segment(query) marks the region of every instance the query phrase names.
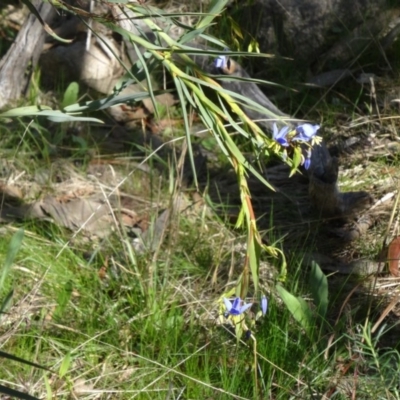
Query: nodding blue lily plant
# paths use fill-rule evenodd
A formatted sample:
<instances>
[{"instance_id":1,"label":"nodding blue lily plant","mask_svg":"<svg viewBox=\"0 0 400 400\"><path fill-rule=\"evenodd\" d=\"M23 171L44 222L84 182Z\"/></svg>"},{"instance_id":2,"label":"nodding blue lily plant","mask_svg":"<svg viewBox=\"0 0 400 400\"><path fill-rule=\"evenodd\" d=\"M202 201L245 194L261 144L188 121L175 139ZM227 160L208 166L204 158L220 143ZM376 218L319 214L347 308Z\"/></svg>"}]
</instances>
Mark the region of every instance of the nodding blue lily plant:
<instances>
[{"instance_id":1,"label":"nodding blue lily plant","mask_svg":"<svg viewBox=\"0 0 400 400\"><path fill-rule=\"evenodd\" d=\"M259 304L259 310L255 313L250 313L246 316L246 312L253 306L253 303L245 303L239 296L233 299L229 299L225 297L222 297L224 307L223 316L235 326L236 335L238 339L242 338L243 333L245 339L254 338L252 331L256 326L257 321L266 316L268 308L268 301L265 295L262 295Z\"/></svg>"},{"instance_id":2,"label":"nodding blue lily plant","mask_svg":"<svg viewBox=\"0 0 400 400\"><path fill-rule=\"evenodd\" d=\"M283 154L283 159L287 158L287 148L291 146L292 142L299 142L304 144L307 146L306 153L306 157L301 153L301 166L302 164L307 171L310 167L311 163L312 147L317 144L321 143L321 138L317 136L317 133L320 128L320 125L313 125L309 123L305 123L298 126L291 130L287 125L280 129L279 130L277 126L274 122L273 129L273 138L276 143L285 148Z\"/></svg>"},{"instance_id":3,"label":"nodding blue lily plant","mask_svg":"<svg viewBox=\"0 0 400 400\"><path fill-rule=\"evenodd\" d=\"M247 303L247 304L243 301L242 301L240 297L237 297L232 301L224 297L223 300L225 305L226 311L227 309L226 315L238 316L246 312L253 304L254 303ZM263 295L260 304L262 316L265 316L267 312L268 306L268 300L265 295Z\"/></svg>"},{"instance_id":4,"label":"nodding blue lily plant","mask_svg":"<svg viewBox=\"0 0 400 400\"><path fill-rule=\"evenodd\" d=\"M237 316L242 314L249 309L252 305L252 303L247 304L242 301L240 297L235 298L232 303L229 299L228 299L224 297L223 299L227 312L228 315Z\"/></svg>"}]
</instances>

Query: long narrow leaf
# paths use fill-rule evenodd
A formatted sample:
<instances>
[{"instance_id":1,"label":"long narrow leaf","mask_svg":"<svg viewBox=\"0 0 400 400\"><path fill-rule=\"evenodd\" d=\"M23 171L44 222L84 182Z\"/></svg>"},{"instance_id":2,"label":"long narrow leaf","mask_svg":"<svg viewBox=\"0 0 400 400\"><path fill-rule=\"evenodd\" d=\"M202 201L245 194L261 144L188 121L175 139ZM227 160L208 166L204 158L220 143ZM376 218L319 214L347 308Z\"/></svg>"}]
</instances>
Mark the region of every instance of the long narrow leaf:
<instances>
[{"instance_id":1,"label":"long narrow leaf","mask_svg":"<svg viewBox=\"0 0 400 400\"><path fill-rule=\"evenodd\" d=\"M157 106L152 85L152 80L150 74L150 72L147 67L147 64L144 59L139 49L135 43L134 44L133 42L134 48L139 59L142 64L145 75L145 78L147 85L151 101L152 101L153 106L155 114L157 118L159 117L158 112Z\"/></svg>"},{"instance_id":2,"label":"long narrow leaf","mask_svg":"<svg viewBox=\"0 0 400 400\"><path fill-rule=\"evenodd\" d=\"M49 371L51 371L50 369L43 366L29 361L13 355L2 351L0 351L0 358L4 358L7 359L21 363L41 369Z\"/></svg>"},{"instance_id":3,"label":"long narrow leaf","mask_svg":"<svg viewBox=\"0 0 400 400\"><path fill-rule=\"evenodd\" d=\"M139 5L130 3L128 8L137 13L141 14L145 18L161 18L165 20L171 18L176 18L184 16L196 16L196 17L209 15L211 13L195 12L180 12L182 13L175 12L171 12L152 6L147 5L143 7Z\"/></svg>"},{"instance_id":4,"label":"long narrow leaf","mask_svg":"<svg viewBox=\"0 0 400 400\"><path fill-rule=\"evenodd\" d=\"M102 99L91 101L81 104L74 104L69 106L65 108L65 111L70 112L95 111L101 110L115 105L127 102L137 102L146 99L150 96L149 92L139 92L139 93L120 95L117 96L112 94ZM154 96L170 92L170 90L158 90L153 92Z\"/></svg>"},{"instance_id":5,"label":"long narrow leaf","mask_svg":"<svg viewBox=\"0 0 400 400\"><path fill-rule=\"evenodd\" d=\"M55 39L61 42L66 43L70 43L73 41L69 39L64 39L58 36L42 18L40 14L33 4L28 0L22 0L23 3L27 6L31 13L35 15L35 16L39 21L42 25L46 32L50 35Z\"/></svg>"},{"instance_id":6,"label":"long narrow leaf","mask_svg":"<svg viewBox=\"0 0 400 400\"><path fill-rule=\"evenodd\" d=\"M82 121L90 122L103 123L101 120L95 118L87 117L76 116L65 113L58 110L52 110L51 108L43 106L40 107L34 106L15 108L11 110L4 112L0 114L0 118L27 117L25 116L34 117L34 116L41 117L46 117L51 120L57 122ZM68 108L72 106L66 107Z\"/></svg>"},{"instance_id":7,"label":"long narrow leaf","mask_svg":"<svg viewBox=\"0 0 400 400\"><path fill-rule=\"evenodd\" d=\"M217 115L213 113L208 109L205 108L203 104L194 92L194 98L196 102L198 108L200 112L199 115L203 122L205 126L209 128L210 132L213 132L219 147L224 155L228 157L230 156L228 149L227 149L223 140L223 136L219 134L219 126L215 119Z\"/></svg>"},{"instance_id":8,"label":"long narrow leaf","mask_svg":"<svg viewBox=\"0 0 400 400\"><path fill-rule=\"evenodd\" d=\"M314 302L317 307L318 313L322 318L326 317L328 306L328 281L326 276L321 269L317 263L313 262L312 263L310 274L310 287Z\"/></svg>"},{"instance_id":9,"label":"long narrow leaf","mask_svg":"<svg viewBox=\"0 0 400 400\"><path fill-rule=\"evenodd\" d=\"M199 29L193 29L181 36L180 40L179 38L179 43L183 44L188 42L191 41L196 38L202 33L203 33L206 28L207 27L203 27Z\"/></svg>"},{"instance_id":10,"label":"long narrow leaf","mask_svg":"<svg viewBox=\"0 0 400 400\"><path fill-rule=\"evenodd\" d=\"M208 13L211 14L206 16L199 21L196 27L198 29L202 28L203 27L208 27L215 18L216 17L220 14L228 2L228 0L213 0L210 4Z\"/></svg>"},{"instance_id":11,"label":"long narrow leaf","mask_svg":"<svg viewBox=\"0 0 400 400\"><path fill-rule=\"evenodd\" d=\"M232 91L223 88L210 78L203 75L201 79L195 77L187 74L183 72L178 68L174 66L169 65L172 72L176 74L182 78L186 80L209 88L215 90L220 93L223 97L230 96L231 98L241 100L237 103L247 107L253 109L261 114L264 114L275 120L286 120L282 116L278 116L266 108L262 106L254 101L244 96ZM242 113L242 111L238 111Z\"/></svg>"},{"instance_id":12,"label":"long narrow leaf","mask_svg":"<svg viewBox=\"0 0 400 400\"><path fill-rule=\"evenodd\" d=\"M187 142L187 147L190 161L193 174L194 183L197 188L198 184L197 179L197 174L195 165L193 151L193 147L191 141L189 121L185 104L185 99L184 92L182 88L183 84L178 78L174 77L174 81L182 107L182 111L185 129L185 133Z\"/></svg>"},{"instance_id":13,"label":"long narrow leaf","mask_svg":"<svg viewBox=\"0 0 400 400\"><path fill-rule=\"evenodd\" d=\"M225 111L226 114L225 114L230 124L235 130L238 134L239 133L248 139L250 138L250 134L244 130L242 126L239 125L231 115L229 111L227 110L225 105L221 98L219 97L218 96L222 110Z\"/></svg>"},{"instance_id":14,"label":"long narrow leaf","mask_svg":"<svg viewBox=\"0 0 400 400\"><path fill-rule=\"evenodd\" d=\"M243 155L240 150L227 132L225 128L221 129L222 130L215 131L215 126L207 126L210 130L215 133L215 137L218 139L220 134L224 139L224 143L223 147L227 150L229 154L233 155L238 162L245 166L245 168L257 177L265 186L274 191L276 191L271 184L265 180L265 178L247 161ZM206 105L212 104L213 108L217 106L206 98ZM204 97L199 100L203 100ZM223 113L221 111L221 116ZM193 89L196 90L196 88Z\"/></svg>"},{"instance_id":15,"label":"long narrow leaf","mask_svg":"<svg viewBox=\"0 0 400 400\"><path fill-rule=\"evenodd\" d=\"M5 298L2 302L0 306L0 314L4 313L7 309L8 310L11 304L12 299L14 292L13 288L12 290L10 290L8 294L7 294ZM1 319L1 314L0 317Z\"/></svg>"},{"instance_id":16,"label":"long narrow leaf","mask_svg":"<svg viewBox=\"0 0 400 400\"><path fill-rule=\"evenodd\" d=\"M20 107L9 110L5 112L0 113L0 118L18 117L29 116L34 115L34 114L39 112L48 110L52 110L50 107L46 106L41 106L40 108L36 106L28 106L24 107Z\"/></svg>"},{"instance_id":17,"label":"long narrow leaf","mask_svg":"<svg viewBox=\"0 0 400 400\"><path fill-rule=\"evenodd\" d=\"M24 400L41 400L38 398L25 393L0 385L0 393L2 393L13 398L16 398Z\"/></svg>"},{"instance_id":18,"label":"long narrow leaf","mask_svg":"<svg viewBox=\"0 0 400 400\"><path fill-rule=\"evenodd\" d=\"M14 260L21 246L24 235L24 231L25 230L21 229L15 233L12 238L9 245L5 261L1 269L0 280L0 290L2 290L5 280L14 262Z\"/></svg>"},{"instance_id":19,"label":"long narrow leaf","mask_svg":"<svg viewBox=\"0 0 400 400\"><path fill-rule=\"evenodd\" d=\"M255 221L248 220L248 241L247 254L249 262L250 269L253 280L254 288L255 292L259 291L258 290L259 282L259 271L260 257L261 247L256 238L256 234L257 230L255 225ZM247 295L247 288L245 288Z\"/></svg>"},{"instance_id":20,"label":"long narrow leaf","mask_svg":"<svg viewBox=\"0 0 400 400\"><path fill-rule=\"evenodd\" d=\"M192 95L190 93L187 85L186 84L182 84L181 87L187 101L195 108L196 108L196 104L194 100Z\"/></svg>"}]
</instances>

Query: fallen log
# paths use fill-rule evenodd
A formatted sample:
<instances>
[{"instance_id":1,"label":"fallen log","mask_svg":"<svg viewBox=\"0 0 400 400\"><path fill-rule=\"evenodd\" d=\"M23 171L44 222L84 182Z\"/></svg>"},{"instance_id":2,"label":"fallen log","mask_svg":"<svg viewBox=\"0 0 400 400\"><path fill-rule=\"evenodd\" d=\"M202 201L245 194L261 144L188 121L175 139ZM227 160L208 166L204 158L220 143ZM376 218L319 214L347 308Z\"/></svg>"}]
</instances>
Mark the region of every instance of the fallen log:
<instances>
[{"instance_id":1,"label":"fallen log","mask_svg":"<svg viewBox=\"0 0 400 400\"><path fill-rule=\"evenodd\" d=\"M28 17L17 36L14 42L0 63L0 109L12 101L19 99L21 95L26 94L29 85L30 77L37 63L42 50L46 33L41 24L32 13ZM40 0L34 0L33 4L40 14L43 20L48 23L53 19L56 14L53 7L49 3L45 3Z\"/></svg>"}]
</instances>

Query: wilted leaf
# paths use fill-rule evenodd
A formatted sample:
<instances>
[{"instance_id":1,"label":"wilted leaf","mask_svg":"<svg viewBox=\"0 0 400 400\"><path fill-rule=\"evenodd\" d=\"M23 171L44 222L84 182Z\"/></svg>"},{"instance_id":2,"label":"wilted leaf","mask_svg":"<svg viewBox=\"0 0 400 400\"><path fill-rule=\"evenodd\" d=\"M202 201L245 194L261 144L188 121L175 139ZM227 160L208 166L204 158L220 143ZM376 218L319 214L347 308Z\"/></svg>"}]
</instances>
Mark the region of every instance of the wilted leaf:
<instances>
[{"instance_id":1,"label":"wilted leaf","mask_svg":"<svg viewBox=\"0 0 400 400\"><path fill-rule=\"evenodd\" d=\"M91 383L89 383L83 379L78 379L74 382L73 387L73 391L76 396L80 396L88 393L89 392L93 391L94 385Z\"/></svg>"},{"instance_id":2,"label":"wilted leaf","mask_svg":"<svg viewBox=\"0 0 400 400\"><path fill-rule=\"evenodd\" d=\"M109 233L111 221L109 215L110 210L107 204L102 204L101 202L89 199L73 199L66 202L61 202L53 197L47 197L40 202L41 211L46 218L51 217L58 224L73 230L81 228L98 236L102 237Z\"/></svg>"},{"instance_id":3,"label":"wilted leaf","mask_svg":"<svg viewBox=\"0 0 400 400\"><path fill-rule=\"evenodd\" d=\"M1 215L4 220L21 219L33 219L50 220L59 225L75 231L80 229L100 237L106 236L110 231L112 222L111 211L107 205L98 200L81 198L74 198L65 200L48 196L43 199L31 204L20 206L22 207L5 208L1 211Z\"/></svg>"},{"instance_id":4,"label":"wilted leaf","mask_svg":"<svg viewBox=\"0 0 400 400\"><path fill-rule=\"evenodd\" d=\"M396 277L399 276L399 271L400 249L400 237L395 237L389 245L388 250L388 258L387 256L389 266L389 270L391 275Z\"/></svg>"}]
</instances>

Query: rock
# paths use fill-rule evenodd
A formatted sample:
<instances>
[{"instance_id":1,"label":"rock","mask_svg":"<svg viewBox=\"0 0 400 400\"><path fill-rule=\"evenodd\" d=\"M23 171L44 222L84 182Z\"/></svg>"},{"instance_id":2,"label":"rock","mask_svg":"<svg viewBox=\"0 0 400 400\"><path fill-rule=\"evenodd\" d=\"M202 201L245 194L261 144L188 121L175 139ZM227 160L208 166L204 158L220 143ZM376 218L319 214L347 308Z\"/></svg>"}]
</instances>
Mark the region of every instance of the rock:
<instances>
[{"instance_id":1,"label":"rock","mask_svg":"<svg viewBox=\"0 0 400 400\"><path fill-rule=\"evenodd\" d=\"M13 44L7 52L0 62L0 109L9 103L18 99L26 91L28 82L29 82L31 73L28 73L28 65L31 64L30 72L34 69L36 65L42 48L46 33L38 19L31 13L26 20L19 32ZM55 12L50 4L37 0L32 3L32 7L36 8L38 13L46 23L50 23L55 16Z\"/></svg>"},{"instance_id":2,"label":"rock","mask_svg":"<svg viewBox=\"0 0 400 400\"><path fill-rule=\"evenodd\" d=\"M262 52L293 58L293 67L305 70L312 65L317 73L329 62L327 69L343 67L346 62L355 58L369 46L379 47L381 43L393 42L393 36L397 36L399 21L399 11L393 8L388 11L389 5L387 0L255 0L246 6L240 5L235 9L233 5L229 12L241 27L243 32L249 32L259 43ZM337 61L338 65L332 65Z\"/></svg>"},{"instance_id":3,"label":"rock","mask_svg":"<svg viewBox=\"0 0 400 400\"><path fill-rule=\"evenodd\" d=\"M43 76L43 83L45 87L54 87L54 85L62 80L65 82L77 81L101 93L109 94L120 78L124 74L124 69L112 54L108 54L105 46L101 46L102 42L93 40L89 49L87 51L85 41L78 41L68 46L55 46L41 54L40 65L43 71L47 71ZM122 55L111 40L107 43L112 47L114 53L121 57Z\"/></svg>"}]
</instances>

